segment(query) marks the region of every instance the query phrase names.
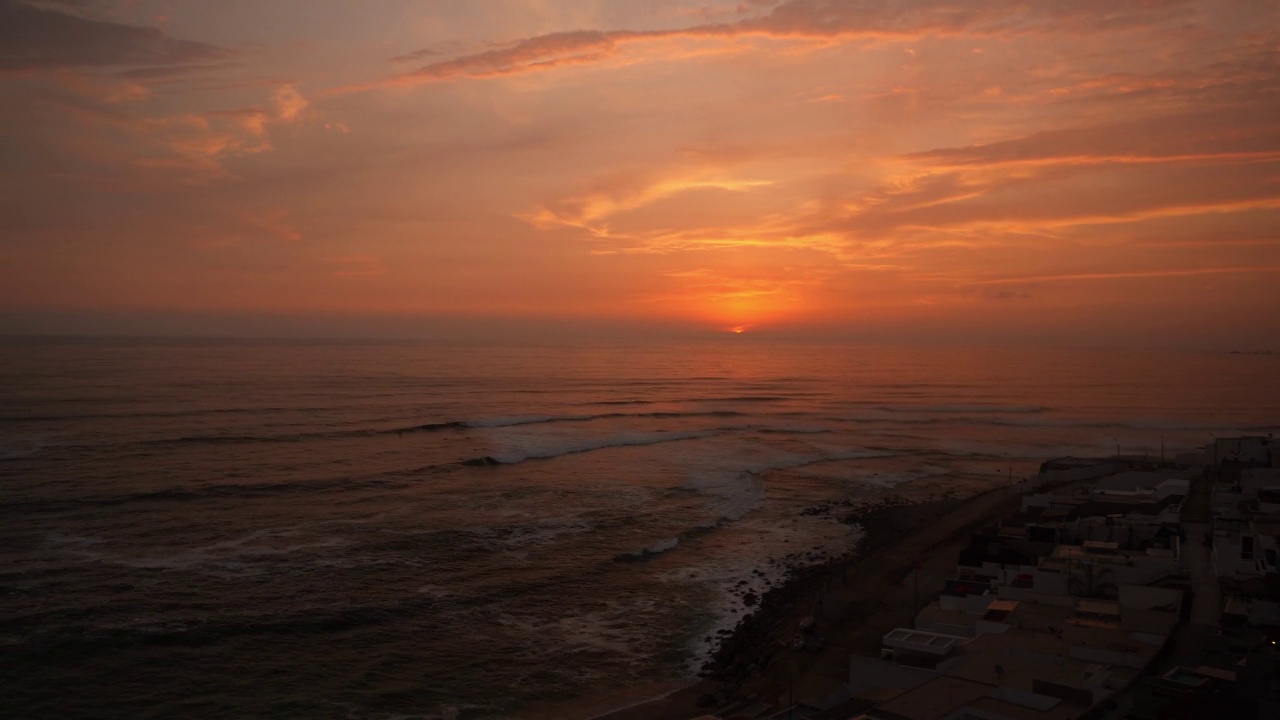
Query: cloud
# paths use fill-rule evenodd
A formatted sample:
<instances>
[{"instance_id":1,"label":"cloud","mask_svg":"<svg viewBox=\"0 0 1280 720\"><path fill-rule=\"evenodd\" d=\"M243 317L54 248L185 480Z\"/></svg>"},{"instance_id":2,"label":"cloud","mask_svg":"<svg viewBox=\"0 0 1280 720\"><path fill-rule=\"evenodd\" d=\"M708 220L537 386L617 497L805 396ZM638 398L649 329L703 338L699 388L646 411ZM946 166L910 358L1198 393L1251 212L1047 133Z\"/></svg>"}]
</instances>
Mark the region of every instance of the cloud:
<instances>
[{"instance_id":1,"label":"cloud","mask_svg":"<svg viewBox=\"0 0 1280 720\"><path fill-rule=\"evenodd\" d=\"M2 0L0 7L0 72L38 71L92 67L187 65L194 63L223 60L231 55L228 50L209 44L172 38L159 29L129 25L90 18L46 6L40 6L16 0Z\"/></svg>"},{"instance_id":2,"label":"cloud","mask_svg":"<svg viewBox=\"0 0 1280 720\"><path fill-rule=\"evenodd\" d=\"M280 85L273 93L271 107L250 107L224 111L212 111L157 118L141 118L136 126L152 138L154 147L161 152L161 156L137 161L144 167L176 169L196 173L189 179L198 180L230 176L224 165L225 160L232 157L262 153L273 149L268 137L271 127L302 122L307 116L311 105L292 85Z\"/></svg>"},{"instance_id":3,"label":"cloud","mask_svg":"<svg viewBox=\"0 0 1280 720\"><path fill-rule=\"evenodd\" d=\"M265 235L283 242L296 242L303 239L303 235L297 228L291 213L286 209L271 209L243 213L240 218L242 223L250 233L258 235Z\"/></svg>"},{"instance_id":4,"label":"cloud","mask_svg":"<svg viewBox=\"0 0 1280 720\"><path fill-rule=\"evenodd\" d=\"M390 58L390 62L402 62L411 63L420 62L427 59L441 55L440 51L429 49L423 49Z\"/></svg>"},{"instance_id":5,"label":"cloud","mask_svg":"<svg viewBox=\"0 0 1280 720\"><path fill-rule=\"evenodd\" d=\"M294 122L301 119L310 106L308 101L291 85L281 85L275 91L272 96L274 115L272 119L276 122L287 123Z\"/></svg>"},{"instance_id":6,"label":"cloud","mask_svg":"<svg viewBox=\"0 0 1280 720\"><path fill-rule=\"evenodd\" d=\"M1245 48L1229 61L1182 68L1181 76L1159 84L1160 100L1149 108L1118 97L1097 101L1089 113L1111 120L1040 130L973 145L937 148L876 160L889 168L876 187L856 193L813 219L815 227L860 238L900 237L927 233L1052 234L1064 228L1142 223L1168 218L1241 213L1280 207L1280 129L1269 119L1280 112L1280 98L1271 89L1280 78L1280 68L1275 59Z\"/></svg>"},{"instance_id":7,"label":"cloud","mask_svg":"<svg viewBox=\"0 0 1280 720\"><path fill-rule=\"evenodd\" d=\"M1103 271L1087 273L1070 273L998 278L973 281L967 284L974 286L1019 285L1030 283L1142 279L1192 277L1207 275L1263 273L1267 274L1280 273L1280 266L1231 266L1223 267L1189 268L1140 271Z\"/></svg>"},{"instance_id":8,"label":"cloud","mask_svg":"<svg viewBox=\"0 0 1280 720\"><path fill-rule=\"evenodd\" d=\"M240 67L238 63L230 62L222 63L211 63L172 65L131 67L120 70L115 73L116 77L143 81L158 82L189 76L194 74Z\"/></svg>"},{"instance_id":9,"label":"cloud","mask_svg":"<svg viewBox=\"0 0 1280 720\"><path fill-rule=\"evenodd\" d=\"M965 147L936 149L907 155L908 159L935 168L957 169L1006 165L1146 164L1221 161L1272 161L1280 159L1280 127L1257 114L1265 108L1260 106L1244 113L1225 112L1220 107L1210 111L1167 114L1145 119L1044 131L1008 140ZM1270 109L1280 113L1279 106ZM1279 72L1272 79L1280 78Z\"/></svg>"},{"instance_id":10,"label":"cloud","mask_svg":"<svg viewBox=\"0 0 1280 720\"><path fill-rule=\"evenodd\" d=\"M639 208L661 199L696 190L717 190L729 192L745 192L772 185L768 180L731 178L702 171L683 171L667 177L658 178L629 173L624 173L597 179L587 190L542 206L522 217L535 226L544 229L559 226L587 229L600 236L608 235L608 219L618 213Z\"/></svg>"},{"instance_id":11,"label":"cloud","mask_svg":"<svg viewBox=\"0 0 1280 720\"><path fill-rule=\"evenodd\" d=\"M362 254L331 256L324 259L327 263L335 268L331 273L333 277L341 279L351 279L377 277L388 273L388 269L382 259L376 255Z\"/></svg>"},{"instance_id":12,"label":"cloud","mask_svg":"<svg viewBox=\"0 0 1280 720\"><path fill-rule=\"evenodd\" d=\"M438 61L390 79L387 84L416 84L449 80L462 77L483 78L546 70L561 66L594 62L617 53L619 43L640 37L660 35L660 33L605 32L597 31L572 31L547 34L522 40L505 47L461 56L450 60ZM396 59L410 59L423 56L424 50Z\"/></svg>"},{"instance_id":13,"label":"cloud","mask_svg":"<svg viewBox=\"0 0 1280 720\"><path fill-rule=\"evenodd\" d=\"M137 168L148 172L119 178L121 184L133 181L149 187L155 173L165 179L197 184L236 177L226 164L231 159L272 151L271 130L284 126L304 123L314 115L307 100L292 85L277 85L268 104L220 110L198 110L154 114L149 106L135 107L133 90L147 95L131 85L79 73L59 73L46 83L33 83L22 86L21 103L12 104L24 113L22 121L32 127L50 126L48 133L36 135L49 145L43 152L63 155L81 168L76 174L88 176Z\"/></svg>"},{"instance_id":14,"label":"cloud","mask_svg":"<svg viewBox=\"0 0 1280 720\"><path fill-rule=\"evenodd\" d=\"M757 37L824 41L893 39L897 40L950 35L993 36L1037 32L1114 32L1179 20L1194 4L1189 0L1154 0L1101 7L1094 3L1065 3L1040 0L950 0L928 3L891 1L823 0L789 0L761 14L733 22L706 23L679 29L638 31L626 30L583 30L556 32L525 38L503 47L429 63L417 69L357 89L438 82L467 78L492 78L601 62L617 56L625 44L677 39ZM436 51L422 50L393 58L397 61L421 60L436 56Z\"/></svg>"}]
</instances>

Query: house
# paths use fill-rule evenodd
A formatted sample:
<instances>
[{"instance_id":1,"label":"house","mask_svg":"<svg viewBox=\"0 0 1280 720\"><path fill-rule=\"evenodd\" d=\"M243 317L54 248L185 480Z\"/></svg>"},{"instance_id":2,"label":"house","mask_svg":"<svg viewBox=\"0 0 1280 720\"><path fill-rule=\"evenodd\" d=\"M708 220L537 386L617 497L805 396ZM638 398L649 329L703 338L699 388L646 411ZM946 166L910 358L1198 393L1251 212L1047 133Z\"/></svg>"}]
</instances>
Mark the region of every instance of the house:
<instances>
[{"instance_id":1,"label":"house","mask_svg":"<svg viewBox=\"0 0 1280 720\"><path fill-rule=\"evenodd\" d=\"M1280 468L1280 448L1272 436L1242 436L1230 438L1216 438L1207 450L1211 464L1216 466L1227 465L1258 468Z\"/></svg>"}]
</instances>

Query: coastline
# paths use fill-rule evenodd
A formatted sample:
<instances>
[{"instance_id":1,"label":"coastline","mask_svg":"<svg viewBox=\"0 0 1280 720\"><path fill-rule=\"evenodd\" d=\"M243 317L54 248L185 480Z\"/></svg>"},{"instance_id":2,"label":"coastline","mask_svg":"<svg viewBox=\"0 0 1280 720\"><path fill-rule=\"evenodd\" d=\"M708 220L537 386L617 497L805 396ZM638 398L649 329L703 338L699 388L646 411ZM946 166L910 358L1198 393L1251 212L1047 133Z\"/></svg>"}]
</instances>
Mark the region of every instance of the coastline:
<instances>
[{"instance_id":1,"label":"coastline","mask_svg":"<svg viewBox=\"0 0 1280 720\"><path fill-rule=\"evenodd\" d=\"M911 617L913 600L906 578L919 566L923 591L937 585L954 570L954 544L966 542L970 531L1004 515L1020 496L1021 486L999 486L961 498L909 500L894 496L849 512L841 521L862 526L865 534L855 550L839 558L794 570L787 579L760 597L758 610L742 620L723 640L702 673L703 678L669 682L657 693L653 687L625 689L521 716L533 720L564 718L572 720L684 720L743 704L771 704L790 693L797 699L832 693L847 680L849 651L875 651L882 635ZM805 619L814 623L825 644L816 653L787 646Z\"/></svg>"}]
</instances>

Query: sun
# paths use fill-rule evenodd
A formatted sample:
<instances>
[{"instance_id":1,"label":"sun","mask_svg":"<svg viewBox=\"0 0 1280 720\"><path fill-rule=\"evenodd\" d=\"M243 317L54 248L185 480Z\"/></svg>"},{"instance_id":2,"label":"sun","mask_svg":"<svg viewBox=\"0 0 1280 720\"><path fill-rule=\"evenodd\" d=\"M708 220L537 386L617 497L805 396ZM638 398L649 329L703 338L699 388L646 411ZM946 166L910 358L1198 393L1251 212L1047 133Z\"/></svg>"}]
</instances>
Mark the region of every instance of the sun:
<instances>
[{"instance_id":1,"label":"sun","mask_svg":"<svg viewBox=\"0 0 1280 720\"><path fill-rule=\"evenodd\" d=\"M753 325L748 324L746 325L742 325L736 326L729 328L729 332L736 334L742 334L748 331Z\"/></svg>"}]
</instances>

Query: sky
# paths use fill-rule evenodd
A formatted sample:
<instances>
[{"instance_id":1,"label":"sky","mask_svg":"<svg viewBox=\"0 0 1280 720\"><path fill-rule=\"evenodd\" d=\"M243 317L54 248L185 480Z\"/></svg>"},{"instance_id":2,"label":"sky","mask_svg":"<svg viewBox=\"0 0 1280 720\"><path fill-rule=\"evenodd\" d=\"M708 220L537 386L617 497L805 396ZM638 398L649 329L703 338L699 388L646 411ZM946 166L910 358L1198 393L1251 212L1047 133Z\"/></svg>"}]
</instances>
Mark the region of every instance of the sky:
<instances>
[{"instance_id":1,"label":"sky","mask_svg":"<svg viewBox=\"0 0 1280 720\"><path fill-rule=\"evenodd\" d=\"M808 0L218 0L0 0L0 332L428 337L445 334L693 334L936 342L995 342L1271 349L1280 332L1280 5L1274 2L958 0L935 2Z\"/></svg>"}]
</instances>

